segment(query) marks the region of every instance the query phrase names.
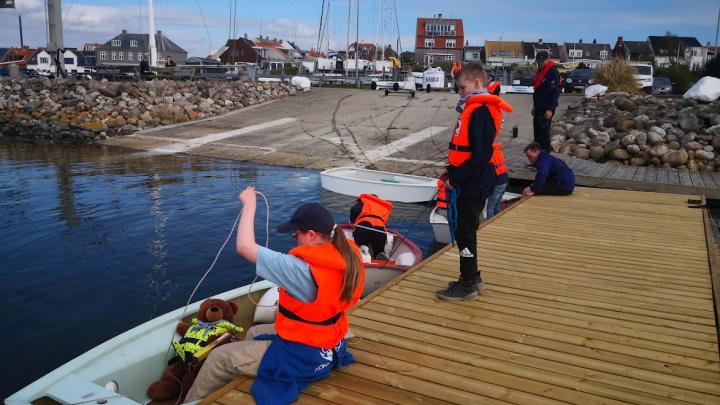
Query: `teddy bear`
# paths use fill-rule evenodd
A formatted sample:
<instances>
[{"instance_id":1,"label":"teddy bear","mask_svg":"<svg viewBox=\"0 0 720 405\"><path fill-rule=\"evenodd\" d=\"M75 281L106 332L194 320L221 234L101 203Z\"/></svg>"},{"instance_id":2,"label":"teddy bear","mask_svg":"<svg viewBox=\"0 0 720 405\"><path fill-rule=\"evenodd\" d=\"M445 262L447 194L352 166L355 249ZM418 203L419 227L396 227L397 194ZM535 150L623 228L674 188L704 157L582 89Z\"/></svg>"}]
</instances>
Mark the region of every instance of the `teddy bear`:
<instances>
[{"instance_id":1,"label":"teddy bear","mask_svg":"<svg viewBox=\"0 0 720 405\"><path fill-rule=\"evenodd\" d=\"M162 401L176 398L180 395L186 395L200 369L200 363L192 356L197 352L224 334L237 335L243 331L242 327L237 326L231 323L238 310L236 303L210 298L201 303L197 317L192 319L191 323L179 322L176 328L177 333L183 337L178 341L173 341L173 346L176 352L177 356L170 360L161 378L150 385L147 391L148 396L155 400Z\"/></svg>"}]
</instances>

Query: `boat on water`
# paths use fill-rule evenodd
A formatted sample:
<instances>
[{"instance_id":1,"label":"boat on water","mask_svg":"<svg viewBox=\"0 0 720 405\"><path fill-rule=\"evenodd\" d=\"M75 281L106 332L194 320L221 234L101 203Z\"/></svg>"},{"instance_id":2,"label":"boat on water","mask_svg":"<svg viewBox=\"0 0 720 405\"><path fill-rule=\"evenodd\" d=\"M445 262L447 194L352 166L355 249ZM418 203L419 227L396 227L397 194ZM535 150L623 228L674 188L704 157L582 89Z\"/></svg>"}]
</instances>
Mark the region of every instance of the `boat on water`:
<instances>
[{"instance_id":1,"label":"boat on water","mask_svg":"<svg viewBox=\"0 0 720 405\"><path fill-rule=\"evenodd\" d=\"M424 202L432 200L437 193L437 179L426 177L402 174L351 167L342 167L323 171L320 175L322 187L333 192L356 197L372 189L372 193L383 199L396 202Z\"/></svg>"},{"instance_id":2,"label":"boat on water","mask_svg":"<svg viewBox=\"0 0 720 405\"><path fill-rule=\"evenodd\" d=\"M146 392L150 384L161 376L168 360L175 354L171 350L171 338L179 339L174 330L179 320L189 321L198 311L202 300L189 305L187 309L180 308L142 324L94 348L63 365L5 399L5 405L26 405L32 403L76 404L81 403L109 405L145 404L151 401ZM423 257L421 250L411 241L396 232L390 231L385 249L389 260L365 263L366 275L363 291L363 298L422 261ZM256 283L218 294L213 297L236 303L238 310L233 323L246 329L255 323L273 323L275 309L266 307L276 303L277 287L267 280ZM346 224L339 227L352 240L352 226Z\"/></svg>"},{"instance_id":3,"label":"boat on water","mask_svg":"<svg viewBox=\"0 0 720 405\"><path fill-rule=\"evenodd\" d=\"M451 243L450 232L448 224L447 217L437 207L434 207L429 216L429 221L432 226L435 240L440 243L444 243L448 244ZM500 204L500 208L504 209L523 197L519 194L507 192L503 194ZM486 207L482 209L481 218L483 222L486 218Z\"/></svg>"}]
</instances>

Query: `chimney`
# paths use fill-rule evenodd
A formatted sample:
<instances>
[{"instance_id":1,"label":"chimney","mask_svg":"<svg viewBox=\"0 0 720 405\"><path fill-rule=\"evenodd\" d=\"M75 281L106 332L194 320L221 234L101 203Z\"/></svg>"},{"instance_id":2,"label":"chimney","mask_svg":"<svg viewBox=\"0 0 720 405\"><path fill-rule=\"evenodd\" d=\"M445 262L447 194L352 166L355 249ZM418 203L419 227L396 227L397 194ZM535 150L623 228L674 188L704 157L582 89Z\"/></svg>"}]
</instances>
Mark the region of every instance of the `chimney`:
<instances>
[{"instance_id":1,"label":"chimney","mask_svg":"<svg viewBox=\"0 0 720 405\"><path fill-rule=\"evenodd\" d=\"M274 37L273 40L273 42L277 42L277 38Z\"/></svg>"},{"instance_id":2,"label":"chimney","mask_svg":"<svg viewBox=\"0 0 720 405\"><path fill-rule=\"evenodd\" d=\"M122 32L122 34L127 34L127 30L125 29L123 29Z\"/></svg>"},{"instance_id":3,"label":"chimney","mask_svg":"<svg viewBox=\"0 0 720 405\"><path fill-rule=\"evenodd\" d=\"M579 39L578 43L581 44L583 43L583 40L581 39Z\"/></svg>"},{"instance_id":4,"label":"chimney","mask_svg":"<svg viewBox=\"0 0 720 405\"><path fill-rule=\"evenodd\" d=\"M442 18L442 14L440 13L438 13L437 18L440 19Z\"/></svg>"},{"instance_id":5,"label":"chimney","mask_svg":"<svg viewBox=\"0 0 720 405\"><path fill-rule=\"evenodd\" d=\"M594 38L592 43L595 44L597 44L597 40Z\"/></svg>"},{"instance_id":6,"label":"chimney","mask_svg":"<svg viewBox=\"0 0 720 405\"><path fill-rule=\"evenodd\" d=\"M543 44L543 39L541 38L539 38L538 42L539 44Z\"/></svg>"},{"instance_id":7,"label":"chimney","mask_svg":"<svg viewBox=\"0 0 720 405\"><path fill-rule=\"evenodd\" d=\"M162 31L160 30L158 30L157 33L157 35L162 35Z\"/></svg>"},{"instance_id":8,"label":"chimney","mask_svg":"<svg viewBox=\"0 0 720 405\"><path fill-rule=\"evenodd\" d=\"M244 39L248 39L248 37L247 33L244 33Z\"/></svg>"}]
</instances>

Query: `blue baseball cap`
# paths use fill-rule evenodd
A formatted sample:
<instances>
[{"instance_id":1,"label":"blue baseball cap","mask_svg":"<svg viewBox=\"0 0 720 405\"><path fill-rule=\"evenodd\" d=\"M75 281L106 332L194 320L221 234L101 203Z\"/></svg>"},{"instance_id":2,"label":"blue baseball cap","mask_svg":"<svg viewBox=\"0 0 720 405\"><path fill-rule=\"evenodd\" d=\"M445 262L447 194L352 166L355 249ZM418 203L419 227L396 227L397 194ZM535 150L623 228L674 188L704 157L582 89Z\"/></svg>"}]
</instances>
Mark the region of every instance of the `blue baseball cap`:
<instances>
[{"instance_id":1,"label":"blue baseball cap","mask_svg":"<svg viewBox=\"0 0 720 405\"><path fill-rule=\"evenodd\" d=\"M276 228L278 233L287 233L296 230L306 231L311 230L324 234L330 234L335 226L335 221L331 213L320 203L313 202L301 205L294 212L289 221L281 224Z\"/></svg>"}]
</instances>

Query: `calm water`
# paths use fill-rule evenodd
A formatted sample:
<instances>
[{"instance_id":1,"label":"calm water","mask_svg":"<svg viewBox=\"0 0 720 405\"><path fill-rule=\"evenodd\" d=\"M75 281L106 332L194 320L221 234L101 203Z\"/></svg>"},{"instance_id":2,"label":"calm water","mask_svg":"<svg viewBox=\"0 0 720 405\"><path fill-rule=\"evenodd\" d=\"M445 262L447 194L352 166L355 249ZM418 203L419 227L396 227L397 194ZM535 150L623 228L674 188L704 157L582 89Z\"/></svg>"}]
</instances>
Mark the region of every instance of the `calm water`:
<instances>
[{"instance_id":1,"label":"calm water","mask_svg":"<svg viewBox=\"0 0 720 405\"><path fill-rule=\"evenodd\" d=\"M268 197L270 206L270 247L285 252L293 246L292 238L271 231L277 224L287 219L297 205L306 201L321 201L329 207L339 222L345 222L352 199L321 190L318 172L187 156L148 156L123 150L89 147L71 149L0 142L0 273L3 289L0 299L0 307L5 310L4 359L9 371L0 385L0 398L4 398L60 365L110 338L150 319L182 306L227 236L240 209L237 194L247 185L253 184ZM235 254L232 239L196 297L200 299L250 282L254 277L254 268ZM390 226L405 233L424 210L421 205L403 204L393 215ZM427 254L431 248L432 232L425 213L408 235ZM264 204L259 200L256 234L260 242L265 237Z\"/></svg>"}]
</instances>

